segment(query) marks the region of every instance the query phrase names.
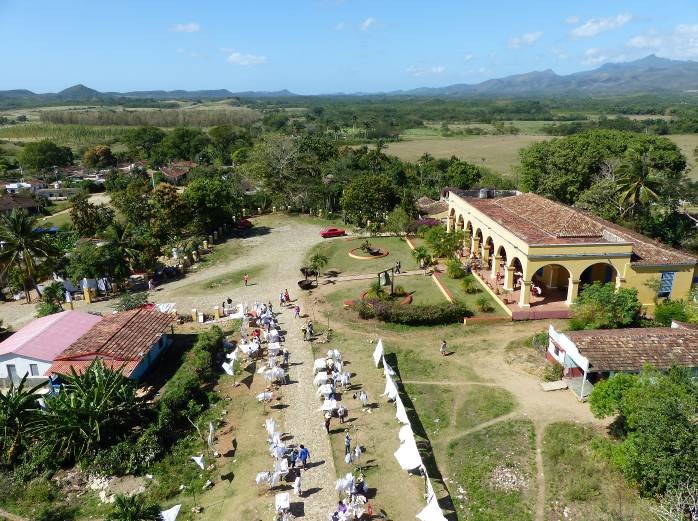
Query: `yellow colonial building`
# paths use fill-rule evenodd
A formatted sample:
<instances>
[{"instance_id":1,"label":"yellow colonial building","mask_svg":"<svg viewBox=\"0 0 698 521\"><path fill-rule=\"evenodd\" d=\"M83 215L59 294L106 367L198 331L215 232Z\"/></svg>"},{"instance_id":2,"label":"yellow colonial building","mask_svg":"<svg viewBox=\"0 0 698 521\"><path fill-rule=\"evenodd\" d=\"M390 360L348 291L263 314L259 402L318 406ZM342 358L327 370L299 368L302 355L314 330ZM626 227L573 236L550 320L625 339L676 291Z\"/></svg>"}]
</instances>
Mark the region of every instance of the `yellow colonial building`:
<instances>
[{"instance_id":1,"label":"yellow colonial building","mask_svg":"<svg viewBox=\"0 0 698 521\"><path fill-rule=\"evenodd\" d=\"M449 206L448 231L460 229L465 232L464 254L472 258L475 273L501 301L513 318L551 318L568 316L568 306L574 302L581 287L594 281L613 282L618 287L636 287L641 303L650 314L657 298L687 299L696 276L697 258L592 215L531 193L447 189L444 194Z\"/></svg>"}]
</instances>

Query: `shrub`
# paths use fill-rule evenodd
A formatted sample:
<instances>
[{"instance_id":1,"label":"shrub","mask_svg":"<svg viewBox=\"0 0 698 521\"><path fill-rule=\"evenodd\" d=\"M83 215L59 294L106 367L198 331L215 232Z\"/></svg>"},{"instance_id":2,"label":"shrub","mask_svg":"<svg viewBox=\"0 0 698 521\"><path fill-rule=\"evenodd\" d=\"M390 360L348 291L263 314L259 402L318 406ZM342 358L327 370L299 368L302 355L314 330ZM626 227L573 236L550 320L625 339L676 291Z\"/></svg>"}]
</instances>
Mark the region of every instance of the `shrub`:
<instances>
[{"instance_id":1,"label":"shrub","mask_svg":"<svg viewBox=\"0 0 698 521\"><path fill-rule=\"evenodd\" d=\"M478 310L482 312L492 312L494 309L490 300L488 296L483 295L477 298L476 303Z\"/></svg>"},{"instance_id":2,"label":"shrub","mask_svg":"<svg viewBox=\"0 0 698 521\"><path fill-rule=\"evenodd\" d=\"M571 330L592 329L608 329L636 326L640 319L641 305L638 299L636 288L621 288L616 290L614 284L610 283L603 284L599 282L595 282L584 288L579 295L577 302L572 306L572 318L569 324Z\"/></svg>"},{"instance_id":3,"label":"shrub","mask_svg":"<svg viewBox=\"0 0 698 521\"><path fill-rule=\"evenodd\" d=\"M37 513L34 516L35 521L73 521L76 517L77 513L76 508L65 505L51 505L39 509Z\"/></svg>"},{"instance_id":4,"label":"shrub","mask_svg":"<svg viewBox=\"0 0 698 521\"><path fill-rule=\"evenodd\" d=\"M447 274L449 278L456 279L461 279L466 276L465 270L461 262L455 259L452 259L447 262Z\"/></svg>"},{"instance_id":5,"label":"shrub","mask_svg":"<svg viewBox=\"0 0 698 521\"><path fill-rule=\"evenodd\" d=\"M356 301L353 306L353 310L357 312L360 318L366 320L370 319L375 318L375 314L372 305L366 302L362 301Z\"/></svg>"},{"instance_id":6,"label":"shrub","mask_svg":"<svg viewBox=\"0 0 698 521\"><path fill-rule=\"evenodd\" d=\"M547 363L543 372L543 377L544 381L548 382L559 381L563 376L563 368L558 362Z\"/></svg>"},{"instance_id":7,"label":"shrub","mask_svg":"<svg viewBox=\"0 0 698 521\"><path fill-rule=\"evenodd\" d=\"M461 282L461 286L464 292L468 294L475 294L480 292L481 290L475 278L472 274L469 274L464 276Z\"/></svg>"},{"instance_id":8,"label":"shrub","mask_svg":"<svg viewBox=\"0 0 698 521\"><path fill-rule=\"evenodd\" d=\"M462 322L463 318L470 314L465 304L461 303L456 303L452 304L448 303L427 305L411 305L407 306L392 302L380 301L374 301L369 304L373 309L374 316L382 321L392 323L415 326L430 325L439 325Z\"/></svg>"},{"instance_id":9,"label":"shrub","mask_svg":"<svg viewBox=\"0 0 698 521\"><path fill-rule=\"evenodd\" d=\"M148 303L148 292L138 292L136 293L125 293L121 295L116 303L113 307L114 310L119 312L126 311L137 308Z\"/></svg>"},{"instance_id":10,"label":"shrub","mask_svg":"<svg viewBox=\"0 0 698 521\"><path fill-rule=\"evenodd\" d=\"M400 285L396 285L393 289L393 295L400 297L407 295L407 292L404 287Z\"/></svg>"},{"instance_id":11,"label":"shrub","mask_svg":"<svg viewBox=\"0 0 698 521\"><path fill-rule=\"evenodd\" d=\"M654 322L660 326L669 326L673 320L683 321L687 321L689 317L689 313L687 307L687 303L682 300L673 300L667 299L657 304L654 311Z\"/></svg>"},{"instance_id":12,"label":"shrub","mask_svg":"<svg viewBox=\"0 0 698 521\"><path fill-rule=\"evenodd\" d=\"M130 472L131 448L131 441L123 441L108 448L97 451L92 459L83 464L91 472L103 476L122 476Z\"/></svg>"}]
</instances>

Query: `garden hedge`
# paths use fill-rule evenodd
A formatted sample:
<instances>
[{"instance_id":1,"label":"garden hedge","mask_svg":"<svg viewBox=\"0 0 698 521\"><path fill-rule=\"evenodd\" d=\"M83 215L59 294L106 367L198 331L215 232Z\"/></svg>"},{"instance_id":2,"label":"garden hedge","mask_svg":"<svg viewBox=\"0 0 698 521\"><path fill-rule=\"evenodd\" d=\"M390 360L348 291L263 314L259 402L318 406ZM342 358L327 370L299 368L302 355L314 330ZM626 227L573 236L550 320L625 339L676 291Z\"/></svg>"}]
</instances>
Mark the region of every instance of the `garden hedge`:
<instances>
[{"instance_id":1,"label":"garden hedge","mask_svg":"<svg viewBox=\"0 0 698 521\"><path fill-rule=\"evenodd\" d=\"M441 325L462 322L465 317L473 315L464 303L449 303L422 305L402 305L396 302L372 300L364 302L358 302L354 304L354 308L362 319L376 318L385 322L414 326Z\"/></svg>"}]
</instances>

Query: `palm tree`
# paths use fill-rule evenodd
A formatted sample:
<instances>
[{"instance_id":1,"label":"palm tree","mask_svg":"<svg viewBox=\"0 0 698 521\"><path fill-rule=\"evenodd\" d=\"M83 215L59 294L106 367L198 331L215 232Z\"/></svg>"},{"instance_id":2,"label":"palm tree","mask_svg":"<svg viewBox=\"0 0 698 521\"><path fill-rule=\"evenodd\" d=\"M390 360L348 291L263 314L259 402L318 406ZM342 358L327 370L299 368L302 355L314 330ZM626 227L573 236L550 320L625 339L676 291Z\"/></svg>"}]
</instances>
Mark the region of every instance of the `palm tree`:
<instances>
[{"instance_id":1,"label":"palm tree","mask_svg":"<svg viewBox=\"0 0 698 521\"><path fill-rule=\"evenodd\" d=\"M106 517L106 521L161 521L160 508L157 504L147 504L141 495L135 495L131 497L120 494L116 496L113 509Z\"/></svg>"},{"instance_id":2,"label":"palm tree","mask_svg":"<svg viewBox=\"0 0 698 521\"><path fill-rule=\"evenodd\" d=\"M31 302L28 283L36 290L38 295L42 296L37 284L36 277L38 264L56 254L55 250L45 239L43 235L35 230L36 218L23 211L14 209L11 213L0 216L0 265L2 269L0 275L6 274L8 270L15 268L19 270L23 279L23 285L27 303Z\"/></svg>"},{"instance_id":3,"label":"palm tree","mask_svg":"<svg viewBox=\"0 0 698 521\"><path fill-rule=\"evenodd\" d=\"M316 274L316 279L321 269L326 266L329 261L328 257L320 252L316 252L311 258L310 261L311 267L315 270Z\"/></svg>"},{"instance_id":4,"label":"palm tree","mask_svg":"<svg viewBox=\"0 0 698 521\"><path fill-rule=\"evenodd\" d=\"M124 224L118 221L114 221L105 230L102 237L107 242L106 246L112 249L128 266L131 270L140 250L136 249L136 240L132 232L132 224Z\"/></svg>"},{"instance_id":5,"label":"palm tree","mask_svg":"<svg viewBox=\"0 0 698 521\"><path fill-rule=\"evenodd\" d=\"M647 151L642 151L634 149L629 149L626 153L625 158L618 170L618 179L617 184L621 204L627 205L627 210L632 211L638 206L646 205L659 199L660 181L655 170L650 164Z\"/></svg>"},{"instance_id":6,"label":"palm tree","mask_svg":"<svg viewBox=\"0 0 698 521\"><path fill-rule=\"evenodd\" d=\"M14 462L18 454L26 434L26 428L38 410L38 400L41 396L36 392L45 385L42 383L30 389L25 388L27 377L26 373L17 386L11 381L9 389L5 392L0 391L0 422L2 426L2 437L0 443L3 449L3 462L9 466Z\"/></svg>"}]
</instances>

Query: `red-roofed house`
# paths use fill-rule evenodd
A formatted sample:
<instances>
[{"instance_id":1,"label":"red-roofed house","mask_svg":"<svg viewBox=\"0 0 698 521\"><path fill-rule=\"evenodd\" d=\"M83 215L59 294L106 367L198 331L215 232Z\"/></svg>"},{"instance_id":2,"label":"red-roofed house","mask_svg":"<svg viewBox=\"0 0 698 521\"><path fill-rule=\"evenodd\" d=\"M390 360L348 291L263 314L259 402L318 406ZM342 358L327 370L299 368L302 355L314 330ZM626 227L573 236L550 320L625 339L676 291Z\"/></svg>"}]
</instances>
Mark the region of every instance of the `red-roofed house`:
<instances>
[{"instance_id":1,"label":"red-roofed house","mask_svg":"<svg viewBox=\"0 0 698 521\"><path fill-rule=\"evenodd\" d=\"M77 311L65 311L37 319L28 324L5 340L0 343L0 380L9 384L10 380L18 381L27 374L30 380L38 382L46 379L44 375L58 355L100 321L101 317Z\"/></svg>"},{"instance_id":2,"label":"red-roofed house","mask_svg":"<svg viewBox=\"0 0 698 521\"><path fill-rule=\"evenodd\" d=\"M175 318L172 314L162 313L154 309L139 308L105 316L88 331L64 349L55 359L48 372L60 374L69 374L71 367L78 373L82 372L96 359L100 359L109 367L122 370L123 375L135 380L140 379L171 343L167 334Z\"/></svg>"},{"instance_id":3,"label":"red-roofed house","mask_svg":"<svg viewBox=\"0 0 698 521\"><path fill-rule=\"evenodd\" d=\"M475 193L448 188L447 193L449 208L448 231L459 229L465 231L464 249L472 259L476 273L513 319L550 318L565 318L583 286L595 282L613 283L618 288L635 288L642 306L651 314L658 298L687 299L697 273L698 258L578 209L561 204L532 193L500 192L485 189Z\"/></svg>"},{"instance_id":4,"label":"red-roofed house","mask_svg":"<svg viewBox=\"0 0 698 521\"><path fill-rule=\"evenodd\" d=\"M551 325L549 329L549 343L546 355L547 361L559 363L563 368L563 375L569 386L580 399L586 399L593 389L593 384L617 373L640 373L646 364L663 371L676 365L692 370L694 374L698 374L698 327L673 321L672 327L610 329L606 330L558 331Z\"/></svg>"}]
</instances>

